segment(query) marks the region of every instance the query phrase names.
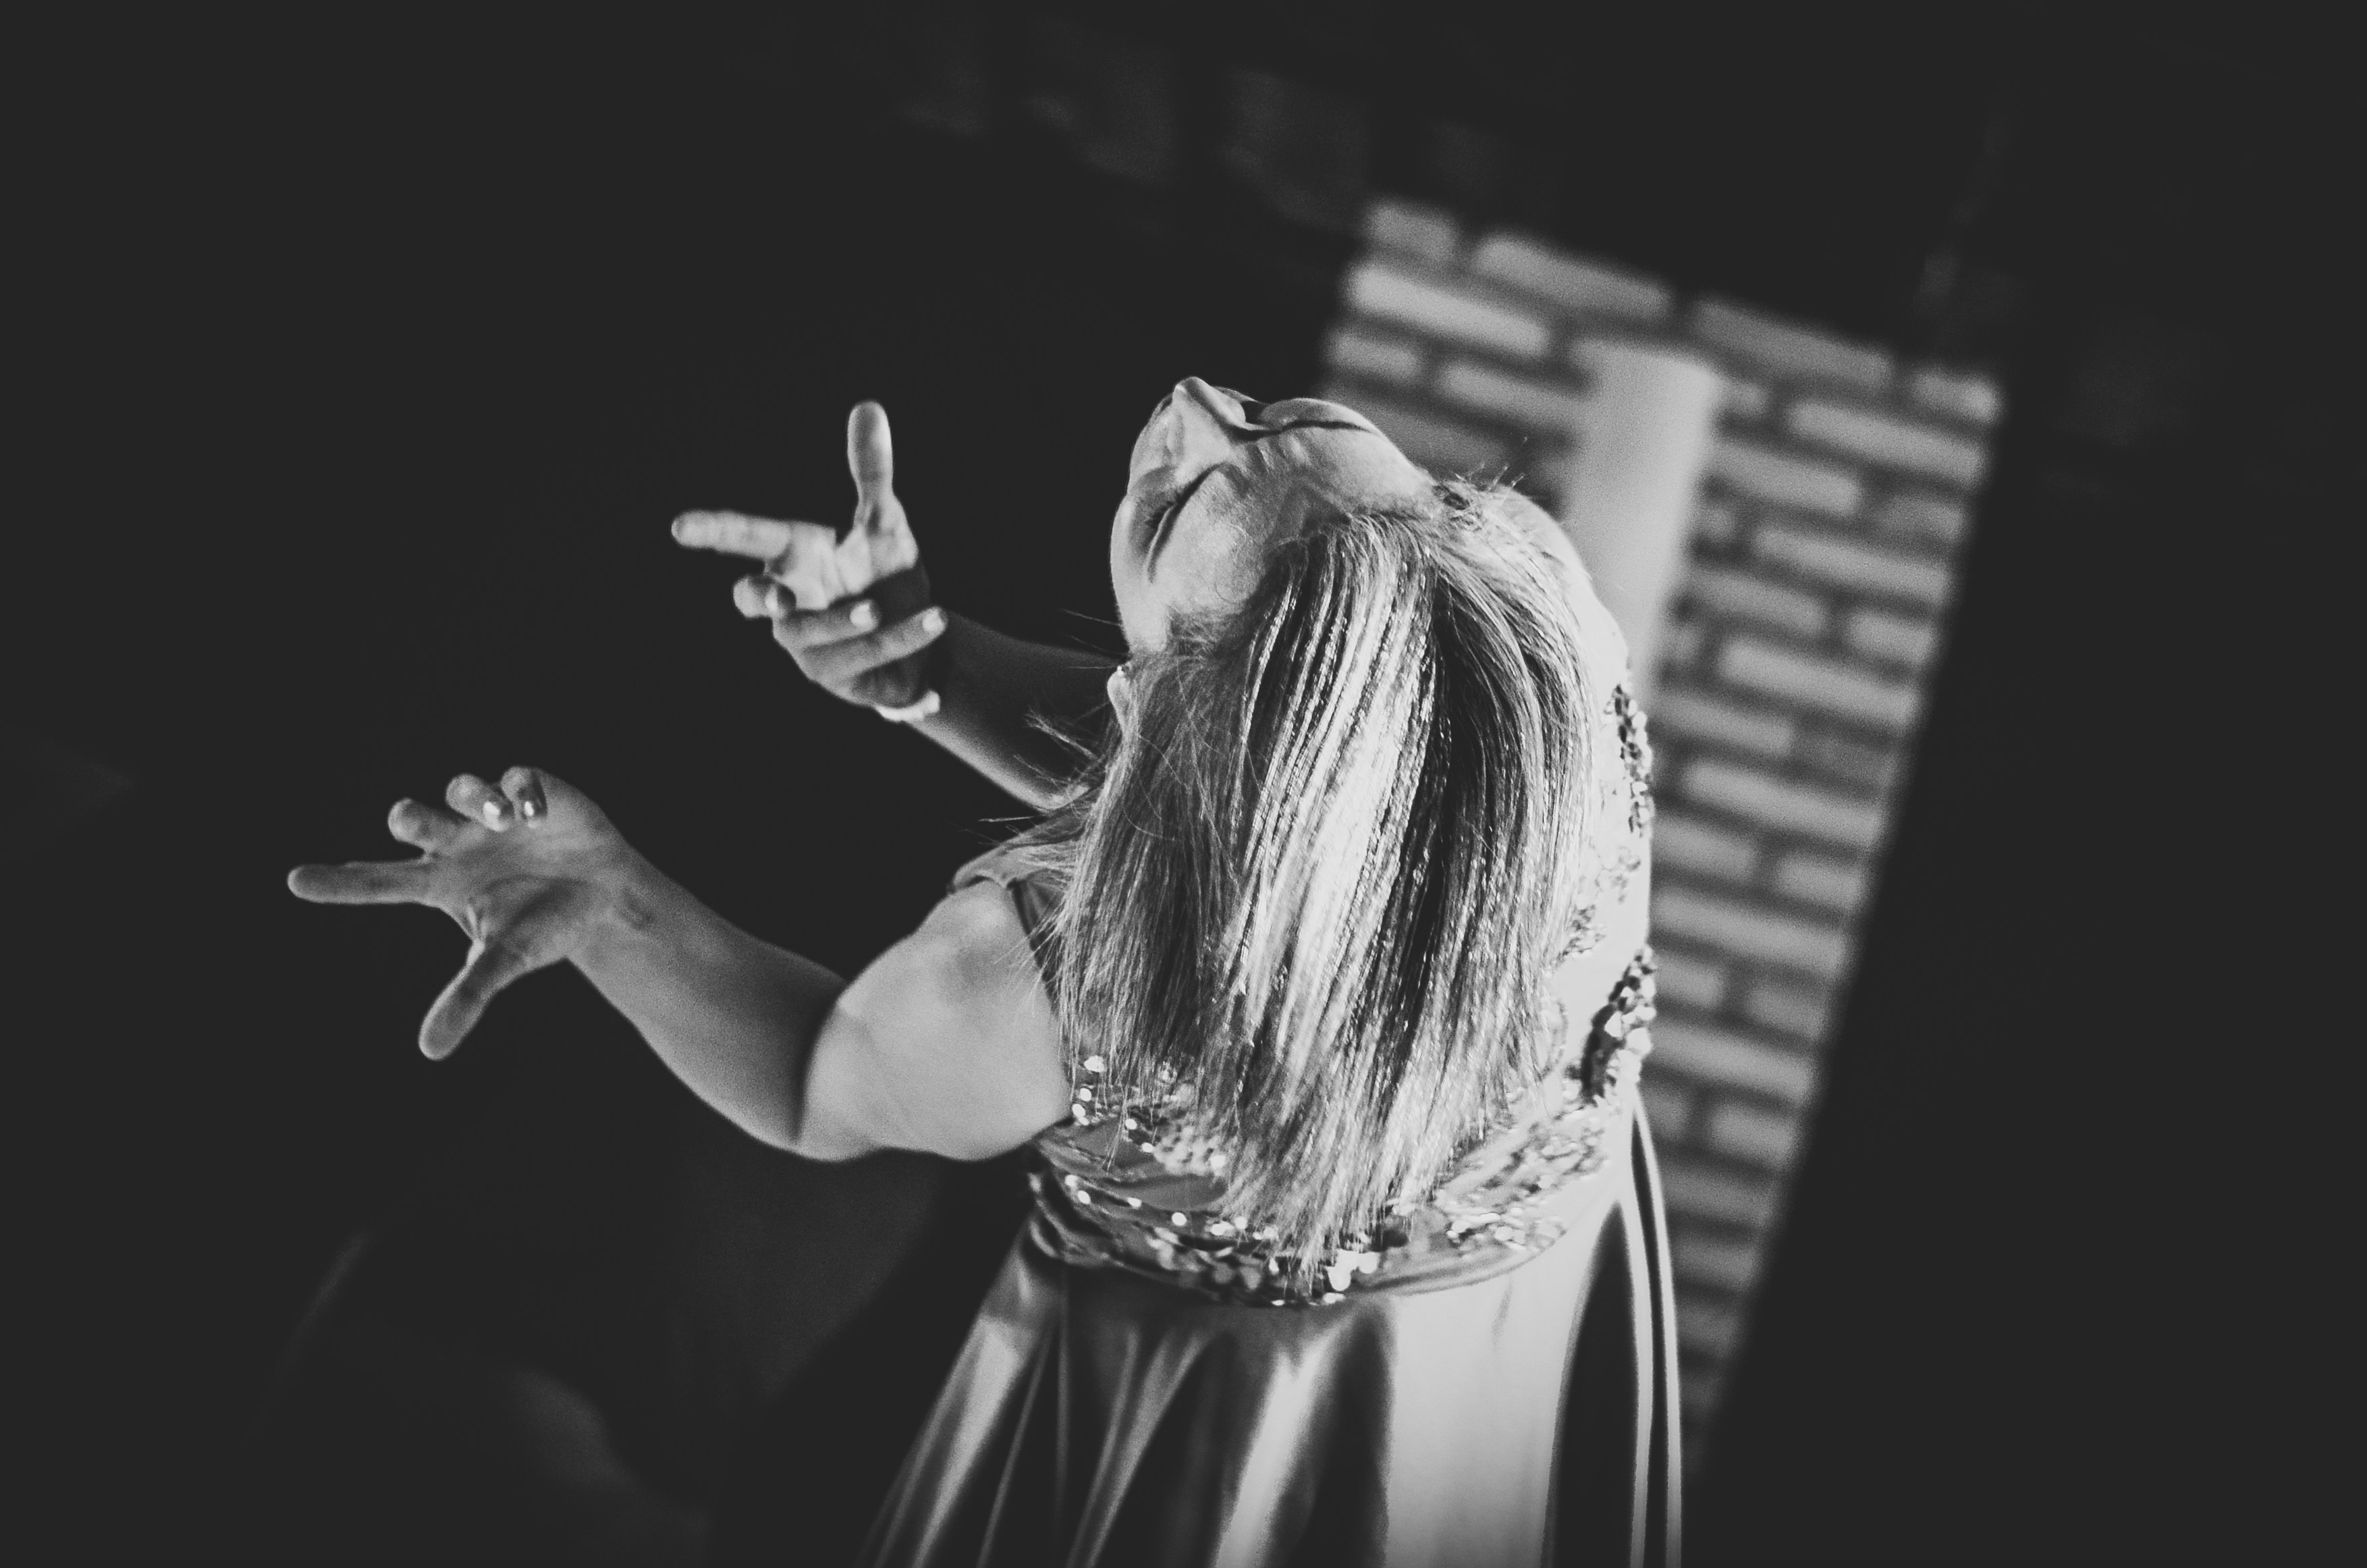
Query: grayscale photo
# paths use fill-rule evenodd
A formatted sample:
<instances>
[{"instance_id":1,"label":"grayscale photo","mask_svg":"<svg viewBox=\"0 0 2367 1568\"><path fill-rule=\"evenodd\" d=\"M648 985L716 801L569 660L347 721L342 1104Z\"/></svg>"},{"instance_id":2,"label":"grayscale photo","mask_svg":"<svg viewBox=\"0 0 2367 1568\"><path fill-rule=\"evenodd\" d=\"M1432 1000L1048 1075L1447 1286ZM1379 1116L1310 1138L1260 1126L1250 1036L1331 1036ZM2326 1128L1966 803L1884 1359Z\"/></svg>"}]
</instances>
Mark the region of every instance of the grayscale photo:
<instances>
[{"instance_id":1,"label":"grayscale photo","mask_svg":"<svg viewBox=\"0 0 2367 1568\"><path fill-rule=\"evenodd\" d=\"M2243 1049L2282 948L2246 928L2286 896L2217 882L2259 858L2265 647L2323 619L2252 604L2238 579L2329 529L2358 399L2341 332L2356 97L2332 45L2243 9L1295 0L1219 11L1068 0L731 1L629 13L50 12L17 49L13 449L0 833L16 1226L11 1562L379 1568L1709 1568L2315 1562L2316 1460L2279 1457L2326 1373L2268 1364L2343 1338L2277 1321L2347 1225L2288 1253L2285 1195L2336 1191L2303 1102Z\"/></svg>"}]
</instances>

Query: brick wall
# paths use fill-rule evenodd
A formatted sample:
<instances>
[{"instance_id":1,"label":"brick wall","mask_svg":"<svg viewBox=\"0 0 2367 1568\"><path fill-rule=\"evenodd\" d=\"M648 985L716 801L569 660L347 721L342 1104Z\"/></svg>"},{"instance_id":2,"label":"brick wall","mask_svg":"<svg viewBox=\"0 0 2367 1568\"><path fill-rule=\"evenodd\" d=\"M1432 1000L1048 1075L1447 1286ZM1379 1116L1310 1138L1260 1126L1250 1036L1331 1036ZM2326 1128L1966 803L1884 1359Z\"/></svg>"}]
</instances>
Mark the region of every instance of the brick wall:
<instances>
[{"instance_id":1,"label":"brick wall","mask_svg":"<svg viewBox=\"0 0 2367 1568\"><path fill-rule=\"evenodd\" d=\"M1840 1004L1931 670L2000 398L1992 382L1713 297L1685 301L1662 281L1508 233L1468 234L1446 213L1386 199L1366 210L1364 254L1346 276L1326 356L1327 394L1366 412L1414 458L1438 470L1507 474L1552 507L1587 421L1591 361L1607 342L1680 347L1708 357L1727 378L1677 595L1660 635L1650 715L1659 802L1653 919L1662 1003L1644 1091L1662 1153L1675 1253L1689 1452L1710 1424L1816 1100L1819 1055Z\"/></svg>"}]
</instances>

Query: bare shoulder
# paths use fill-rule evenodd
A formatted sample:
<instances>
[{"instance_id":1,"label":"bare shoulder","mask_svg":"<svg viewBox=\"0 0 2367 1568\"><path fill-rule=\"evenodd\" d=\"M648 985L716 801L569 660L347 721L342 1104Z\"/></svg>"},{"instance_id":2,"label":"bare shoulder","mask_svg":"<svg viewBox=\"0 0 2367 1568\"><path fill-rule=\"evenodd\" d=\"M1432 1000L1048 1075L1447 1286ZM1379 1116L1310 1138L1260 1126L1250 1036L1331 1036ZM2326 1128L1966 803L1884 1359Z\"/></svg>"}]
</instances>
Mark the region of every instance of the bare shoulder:
<instances>
[{"instance_id":1,"label":"bare shoulder","mask_svg":"<svg viewBox=\"0 0 2367 1568\"><path fill-rule=\"evenodd\" d=\"M1024 925L1007 890L980 882L940 900L917 928L865 969L844 993L814 1060L813 1074L833 1080L833 1092L874 1108L871 1124L891 1134L893 1144L962 1158L980 1158L1012 1148L1065 1114L1069 1097L1056 1021Z\"/></svg>"},{"instance_id":2,"label":"bare shoulder","mask_svg":"<svg viewBox=\"0 0 2367 1568\"><path fill-rule=\"evenodd\" d=\"M947 895L934 907L912 938L917 952L966 983L999 986L1027 981L1040 984L1039 971L1018 908L1008 890L992 881L979 881Z\"/></svg>"}]
</instances>

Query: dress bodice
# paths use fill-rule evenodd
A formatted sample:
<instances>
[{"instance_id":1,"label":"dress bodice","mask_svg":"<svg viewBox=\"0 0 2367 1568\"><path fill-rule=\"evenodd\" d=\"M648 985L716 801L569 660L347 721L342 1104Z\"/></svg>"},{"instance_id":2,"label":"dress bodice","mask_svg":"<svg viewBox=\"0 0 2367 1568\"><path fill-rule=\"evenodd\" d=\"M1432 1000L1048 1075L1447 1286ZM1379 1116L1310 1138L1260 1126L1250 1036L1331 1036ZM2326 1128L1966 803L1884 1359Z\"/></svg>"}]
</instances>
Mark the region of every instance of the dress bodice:
<instances>
[{"instance_id":1,"label":"dress bodice","mask_svg":"<svg viewBox=\"0 0 2367 1568\"><path fill-rule=\"evenodd\" d=\"M1352 1293L1433 1290L1487 1278L1517 1267L1561 1236L1568 1206L1550 1201L1628 1146L1637 1076L1654 1014L1652 951L1641 947L1582 1028L1568 1028L1564 1049L1427 1190L1402 1194L1378 1226L1319 1259L1315 1290L1294 1290L1274 1249L1274 1229L1228 1205L1226 1150L1204 1131L1190 1082L1170 1084L1154 1105L1118 1105L1104 1092L1100 1057L1070 1060L1070 1115L1036 1136L1035 1241L1057 1256L1084 1267L1121 1267L1233 1303L1291 1307L1336 1301ZM1641 717L1622 686L1608 706L1606 732L1617 735L1616 756L1602 758L1600 800L1614 824L1591 869L1599 903L1619 898L1647 860L1650 825L1649 756ZM1021 859L992 851L964 868L956 883L992 880L1011 889L1032 936L1048 922L1051 896ZM1601 944L1603 932L1590 914L1572 938L1573 954Z\"/></svg>"},{"instance_id":2,"label":"dress bodice","mask_svg":"<svg viewBox=\"0 0 2367 1568\"><path fill-rule=\"evenodd\" d=\"M1223 1149L1196 1132L1188 1094L1172 1097L1161 1112L1105 1113L1093 1102L1095 1058L1079 1064L1070 1117L1035 1140L1046 1164L1037 1176L1038 1237L1070 1261L1150 1273L1229 1301L1294 1306L1338 1300L1351 1290L1435 1289L1481 1278L1517 1266L1560 1236L1565 1221L1544 1200L1603 1166L1611 1153L1626 1148L1637 1067L1649 1047L1653 963L1648 948L1637 954L1577 1046L1428 1192L1401 1199L1377 1232L1363 1234L1322 1260L1322 1288L1311 1295L1290 1291L1274 1267L1271 1231L1227 1206Z\"/></svg>"}]
</instances>

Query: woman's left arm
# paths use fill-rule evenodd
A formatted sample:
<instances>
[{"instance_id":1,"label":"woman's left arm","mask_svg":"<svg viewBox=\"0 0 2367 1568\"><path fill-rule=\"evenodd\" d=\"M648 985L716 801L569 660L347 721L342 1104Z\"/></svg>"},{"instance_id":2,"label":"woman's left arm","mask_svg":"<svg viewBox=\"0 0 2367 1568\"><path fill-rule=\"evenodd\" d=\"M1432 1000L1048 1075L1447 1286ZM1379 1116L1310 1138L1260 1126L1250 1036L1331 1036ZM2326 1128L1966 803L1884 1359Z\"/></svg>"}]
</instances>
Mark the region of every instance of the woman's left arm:
<instances>
[{"instance_id":1,"label":"woman's left arm","mask_svg":"<svg viewBox=\"0 0 2367 1568\"><path fill-rule=\"evenodd\" d=\"M973 1160L1011 1149L1067 1112L1068 1096L1049 1008L1016 909L1002 890L986 883L944 900L919 928L848 983L821 966L753 937L708 908L633 850L590 800L550 775L514 768L498 790L467 775L452 783L444 810L405 801L390 816L390 831L424 851L414 861L298 868L290 890L315 903L422 903L446 911L473 940L466 963L422 1022L421 1049L433 1058L454 1051L498 992L527 972L572 961L700 1097L763 1142L827 1161L895 1146Z\"/></svg>"},{"instance_id":2,"label":"woman's left arm","mask_svg":"<svg viewBox=\"0 0 2367 1568\"><path fill-rule=\"evenodd\" d=\"M1067 1113L1070 1098L1052 1017L1016 908L1001 887L981 882L940 903L920 927L846 982L821 966L740 930L652 868L636 877L610 919L573 960L589 981L635 1026L662 1060L708 1103L761 1142L815 1159L842 1161L885 1148L907 1148L968 1161L1013 1149Z\"/></svg>"}]
</instances>

